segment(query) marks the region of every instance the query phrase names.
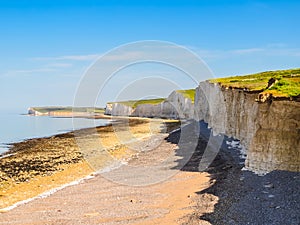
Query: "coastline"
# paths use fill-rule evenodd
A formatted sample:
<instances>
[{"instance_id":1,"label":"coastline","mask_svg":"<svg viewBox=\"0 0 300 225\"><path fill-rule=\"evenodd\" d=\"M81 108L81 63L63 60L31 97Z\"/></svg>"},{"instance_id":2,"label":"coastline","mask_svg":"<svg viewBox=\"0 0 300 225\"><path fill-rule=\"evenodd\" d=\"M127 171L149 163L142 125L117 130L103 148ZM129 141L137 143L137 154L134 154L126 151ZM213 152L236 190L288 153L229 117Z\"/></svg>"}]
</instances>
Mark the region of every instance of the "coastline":
<instances>
[{"instance_id":1,"label":"coastline","mask_svg":"<svg viewBox=\"0 0 300 225\"><path fill-rule=\"evenodd\" d=\"M35 116L27 114L20 114L20 110L15 110L8 112L0 112L0 121L2 125L0 129L1 136L0 139L0 157L11 148L11 144L22 142L31 139L37 138L50 137L58 134L62 134L70 132L74 130L98 126L104 126L111 123L110 117L102 115L92 116L89 114L83 114L80 116L74 116L71 114L67 114L64 116Z\"/></svg>"},{"instance_id":2,"label":"coastline","mask_svg":"<svg viewBox=\"0 0 300 225\"><path fill-rule=\"evenodd\" d=\"M201 133L196 150L186 164L180 163L185 157L185 144L179 144L181 129L194 130L193 123L176 130L177 124L171 122L168 131L174 130L169 134L163 134L164 140L159 148L149 151L144 151L139 154L123 151L126 149L113 147L117 152L111 151L119 159L126 159L129 167L145 166L162 162L170 154L175 157L170 160L168 165L161 163L161 173L165 172L168 167L174 174L166 180L156 184L143 186L125 185L110 179L116 176L136 182L137 178L149 180L148 172L143 175L139 172L128 172L125 163L119 168L101 173L95 173L87 162L65 164L68 168L43 177L37 177L33 181L18 183L11 193L17 192L24 199L30 190L42 185L48 190L37 197L38 193L31 193L34 198L27 198L31 202L24 201L19 205L15 205L2 211L0 224L6 224L9 220L10 224L24 224L43 224L50 222L54 224L121 224L183 224L187 225L200 224L232 225L253 224L281 224L286 220L296 225L300 220L298 213L300 200L298 191L299 183L299 173L283 171L275 171L264 176L260 176L249 171L243 171L244 161L240 156L240 149L228 146L228 141L236 141L226 137L218 154L207 170L200 173L197 169L207 143L207 138L211 131L205 124L201 124ZM132 128L139 134L145 132L151 119L132 119ZM107 137L113 126L103 128L102 133ZM86 129L83 134L88 137ZM194 135L188 135L191 139ZM181 169L180 165L184 165ZM19 206L11 210L15 206Z\"/></svg>"},{"instance_id":3,"label":"coastline","mask_svg":"<svg viewBox=\"0 0 300 225\"><path fill-rule=\"evenodd\" d=\"M4 154L0 162L0 209L6 208L18 202L32 198L52 189L57 188L63 185L83 178L93 173L96 169L103 168L109 165L111 159L117 159L121 161L126 161L136 153L125 147L115 134L113 124L96 128L97 136L96 138L94 128L86 128L62 134L54 135L49 137L29 139L22 142L12 144L10 150ZM96 148L100 139L105 151L104 159L99 166L99 168L95 168L91 163L87 161L81 150L77 145L78 139L89 147L85 152ZM150 120L139 118L129 118L130 129L133 134L139 138L145 138L149 137L149 128ZM120 118L113 122L126 125L127 119ZM100 116L109 120L112 117ZM163 123L162 119L159 123Z\"/></svg>"},{"instance_id":4,"label":"coastline","mask_svg":"<svg viewBox=\"0 0 300 225\"><path fill-rule=\"evenodd\" d=\"M183 171L177 168L177 160L181 159L180 155L176 155L177 144L171 143L166 137L170 136L166 133L162 133L153 136L158 136L161 141L160 145L156 146L155 141L150 140L150 142L144 137L140 141L156 147L149 150L143 151L138 154L131 154L128 158L128 168L125 164L121 167L111 171L107 171L101 174L96 173L91 177L85 177L90 179L81 179L82 182L70 182L71 185L63 189L57 188L55 193L47 192L38 199L32 198L30 202L25 202L12 210L2 211L0 224L4 224L8 221L12 224L18 224L21 220L23 225L32 223L41 224L49 223L58 224L78 224L81 222L85 224L117 224L121 223L132 224L177 224L186 221L186 215L191 214L195 210L197 193L211 185L210 178L207 173L203 172ZM136 135L140 135L148 129L152 119L133 119L131 128L135 130ZM130 168L138 168L142 169L146 166L154 166L160 176L165 173L170 174L162 180L157 179L156 174L153 173L155 181L153 184L149 183L151 176L151 171L147 170L144 174L138 169L131 172ZM70 176L72 170L64 170L65 174L60 171L51 176L45 177L45 184L56 177L63 179ZM173 130L178 130L178 122L170 121L165 132ZM130 181L134 183L137 179L146 185L140 186L130 185ZM204 212L210 212L214 209L212 203ZM73 163L74 169L82 168L81 164ZM118 182L119 177L124 179L128 185ZM120 150L116 155L120 158L125 155ZM61 219L65 211L68 218ZM50 213L46 218L41 214L46 213ZM22 184L18 190L24 192ZM110 132L103 132L106 136ZM160 124L166 121L160 120ZM204 220L202 224L208 224ZM39 143L44 140L38 140ZM31 184L29 188L33 188ZM48 198L41 198L44 196Z\"/></svg>"}]
</instances>

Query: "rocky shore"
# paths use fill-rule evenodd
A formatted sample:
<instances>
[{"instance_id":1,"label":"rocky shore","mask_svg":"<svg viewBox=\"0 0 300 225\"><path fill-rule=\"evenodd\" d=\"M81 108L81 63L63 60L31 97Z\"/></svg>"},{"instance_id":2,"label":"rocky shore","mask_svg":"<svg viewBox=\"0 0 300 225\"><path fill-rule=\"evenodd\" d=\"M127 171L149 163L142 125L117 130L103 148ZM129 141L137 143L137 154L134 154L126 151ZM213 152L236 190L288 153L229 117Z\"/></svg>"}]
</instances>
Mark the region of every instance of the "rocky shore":
<instances>
[{"instance_id":1,"label":"rocky shore","mask_svg":"<svg viewBox=\"0 0 300 225\"><path fill-rule=\"evenodd\" d=\"M300 196L299 192L300 180L300 172L292 172L275 170L263 176L254 173L250 171L244 170L246 160L241 157L241 150L238 145L230 145L230 143L238 141L225 136L223 143L215 159L206 171L210 174L212 185L208 188L197 193L197 197L194 200L198 206L194 208L194 212L186 217L185 225L195 224L201 224L201 221L207 221L211 224L216 225L243 225L247 224L256 225L271 225L294 224L300 224ZM197 168L202 158L211 130L207 128L207 125L202 122L200 123L201 135L197 147L192 157L183 168L183 170L197 172ZM178 138L180 135L180 130L171 134L167 139L174 143L178 143ZM214 210L207 213L207 208L214 204Z\"/></svg>"}]
</instances>

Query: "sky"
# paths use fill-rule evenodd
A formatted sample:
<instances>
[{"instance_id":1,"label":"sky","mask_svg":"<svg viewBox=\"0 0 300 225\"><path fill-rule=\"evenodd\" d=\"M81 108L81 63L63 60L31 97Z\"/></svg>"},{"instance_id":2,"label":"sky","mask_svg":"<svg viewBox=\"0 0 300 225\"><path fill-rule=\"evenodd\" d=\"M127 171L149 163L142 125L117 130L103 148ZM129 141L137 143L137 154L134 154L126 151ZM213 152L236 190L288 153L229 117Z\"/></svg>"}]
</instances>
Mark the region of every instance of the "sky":
<instances>
[{"instance_id":1,"label":"sky","mask_svg":"<svg viewBox=\"0 0 300 225\"><path fill-rule=\"evenodd\" d=\"M1 109L11 108L25 110L31 106L64 105L72 105L80 83L88 70L99 58L114 49L127 44L145 40L154 40L168 42L187 48L199 56L210 70L213 77L220 77L253 73L262 71L293 68L300 68L300 31L299 26L300 16L299 12L300 1L293 1L241 0L237 1L191 0L180 1L174 0L156 0L148 1L142 0L122 1L113 0L107 1L97 0L27 0L0 0L0 93ZM125 95L126 88L131 91L133 82L152 76L157 78L143 82L156 88L155 97L165 97L175 86L164 84L163 79L176 83L178 87L186 89L196 87L195 82L188 80L182 72L166 65L144 63L136 66L132 65L121 70L103 89L103 93L99 94L96 106L104 106L107 101L130 98L142 98L146 96L145 92L147 88L140 84L140 89L136 88L130 93Z\"/></svg>"}]
</instances>

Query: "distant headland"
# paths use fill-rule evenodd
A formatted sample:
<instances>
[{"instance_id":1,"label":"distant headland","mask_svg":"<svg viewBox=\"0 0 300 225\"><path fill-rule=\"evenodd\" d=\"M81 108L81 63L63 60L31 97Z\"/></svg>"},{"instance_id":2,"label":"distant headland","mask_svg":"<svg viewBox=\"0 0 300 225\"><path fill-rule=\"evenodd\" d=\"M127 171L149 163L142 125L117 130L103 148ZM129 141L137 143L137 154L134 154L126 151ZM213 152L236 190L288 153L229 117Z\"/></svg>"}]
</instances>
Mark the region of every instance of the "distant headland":
<instances>
[{"instance_id":1,"label":"distant headland","mask_svg":"<svg viewBox=\"0 0 300 225\"><path fill-rule=\"evenodd\" d=\"M28 108L28 115L39 116L44 116L63 117L68 117L72 116L76 117L87 116L96 116L104 113L104 109L102 108L88 107L77 107L65 106L67 107L61 106L48 106L44 107L32 107Z\"/></svg>"}]
</instances>

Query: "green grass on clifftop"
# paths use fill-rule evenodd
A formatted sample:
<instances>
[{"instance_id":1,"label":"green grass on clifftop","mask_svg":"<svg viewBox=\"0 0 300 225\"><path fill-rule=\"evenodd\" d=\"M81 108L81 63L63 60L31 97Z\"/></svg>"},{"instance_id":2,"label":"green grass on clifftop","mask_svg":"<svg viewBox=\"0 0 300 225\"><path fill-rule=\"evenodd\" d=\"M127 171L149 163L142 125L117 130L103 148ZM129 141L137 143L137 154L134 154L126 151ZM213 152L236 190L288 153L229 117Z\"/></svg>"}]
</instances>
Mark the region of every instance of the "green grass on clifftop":
<instances>
[{"instance_id":1,"label":"green grass on clifftop","mask_svg":"<svg viewBox=\"0 0 300 225\"><path fill-rule=\"evenodd\" d=\"M210 82L215 83L220 83L223 87L241 88L246 89L250 91L261 91L262 93L271 94L275 97L294 97L300 95L300 69L289 69L291 70L286 70L270 71L254 74L242 76L236 76L224 78L219 78L210 80ZM268 83L272 77L275 81L272 85L268 87Z\"/></svg>"},{"instance_id":2,"label":"green grass on clifftop","mask_svg":"<svg viewBox=\"0 0 300 225\"><path fill-rule=\"evenodd\" d=\"M32 107L32 109L36 111L41 113L56 112L62 112L66 113L70 112L80 112L97 113L104 113L104 109L100 108L86 107L71 107L67 106L67 107L54 106L50 106L48 107Z\"/></svg>"},{"instance_id":3,"label":"green grass on clifftop","mask_svg":"<svg viewBox=\"0 0 300 225\"><path fill-rule=\"evenodd\" d=\"M191 100L194 104L195 94L195 89L189 89L187 90L177 90L177 92L183 94L184 97L187 98L191 99Z\"/></svg>"},{"instance_id":4,"label":"green grass on clifftop","mask_svg":"<svg viewBox=\"0 0 300 225\"><path fill-rule=\"evenodd\" d=\"M119 103L130 107L135 108L139 105L146 104L150 104L154 105L159 104L167 99L163 98L156 98L158 99L153 99L135 100L122 101L116 102L108 102L108 104L117 103ZM195 94L195 89L189 89L187 90L177 90L177 92L182 94L185 98L189 98L194 104Z\"/></svg>"},{"instance_id":5,"label":"green grass on clifftop","mask_svg":"<svg viewBox=\"0 0 300 225\"><path fill-rule=\"evenodd\" d=\"M123 101L117 102L109 102L112 103L120 103L130 107L135 108L139 105L146 104L150 104L154 105L159 104L165 100L165 98L158 98L156 99L152 99L136 100Z\"/></svg>"}]
</instances>

